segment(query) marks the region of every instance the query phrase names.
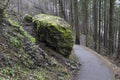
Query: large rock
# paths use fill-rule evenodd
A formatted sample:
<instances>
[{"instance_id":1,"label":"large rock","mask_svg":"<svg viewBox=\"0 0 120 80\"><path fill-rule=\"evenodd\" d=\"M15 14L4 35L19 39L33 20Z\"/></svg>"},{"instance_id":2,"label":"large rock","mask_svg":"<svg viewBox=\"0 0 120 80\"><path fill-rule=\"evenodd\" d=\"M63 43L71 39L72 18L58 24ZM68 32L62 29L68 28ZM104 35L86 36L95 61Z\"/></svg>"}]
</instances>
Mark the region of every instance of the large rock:
<instances>
[{"instance_id":1,"label":"large rock","mask_svg":"<svg viewBox=\"0 0 120 80\"><path fill-rule=\"evenodd\" d=\"M64 56L67 57L70 55L73 45L73 36L72 32L70 28L70 25L61 18L56 16L53 16L45 14L40 14L33 17L33 23L35 24L36 28L36 30L39 36L39 40L43 41L44 42L50 47L58 52Z\"/></svg>"}]
</instances>

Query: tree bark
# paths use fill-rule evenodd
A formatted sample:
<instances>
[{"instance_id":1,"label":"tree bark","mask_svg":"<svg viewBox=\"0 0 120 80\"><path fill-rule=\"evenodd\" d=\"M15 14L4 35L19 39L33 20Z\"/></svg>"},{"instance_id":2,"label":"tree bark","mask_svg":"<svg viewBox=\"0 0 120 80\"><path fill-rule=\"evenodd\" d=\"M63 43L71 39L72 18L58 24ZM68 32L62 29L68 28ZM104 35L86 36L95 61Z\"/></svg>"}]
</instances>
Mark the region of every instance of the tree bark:
<instances>
[{"instance_id":1,"label":"tree bark","mask_svg":"<svg viewBox=\"0 0 120 80\"><path fill-rule=\"evenodd\" d=\"M110 0L110 4L109 17L109 54L110 56L113 52L113 42L114 44L113 39L114 41L113 32L113 14L114 4L115 0Z\"/></svg>"},{"instance_id":2,"label":"tree bark","mask_svg":"<svg viewBox=\"0 0 120 80\"><path fill-rule=\"evenodd\" d=\"M99 46L98 53L100 53L101 49L101 0L99 0L99 37L98 42L99 40Z\"/></svg>"},{"instance_id":3,"label":"tree bark","mask_svg":"<svg viewBox=\"0 0 120 80\"><path fill-rule=\"evenodd\" d=\"M119 30L118 39L118 43L117 54L117 58L119 61L120 57L120 23L118 23ZM120 22L120 19L117 21Z\"/></svg>"},{"instance_id":4,"label":"tree bark","mask_svg":"<svg viewBox=\"0 0 120 80\"><path fill-rule=\"evenodd\" d=\"M59 2L59 9L60 17L64 18L65 20L66 18L65 11L64 10L64 6L62 0L58 0Z\"/></svg>"},{"instance_id":5,"label":"tree bark","mask_svg":"<svg viewBox=\"0 0 120 80\"><path fill-rule=\"evenodd\" d=\"M89 29L88 24L88 18L89 20L88 15L88 0L84 1L86 0L82 1L82 24L84 32L83 30L83 32L86 37L86 44L84 45L88 46L88 27Z\"/></svg>"},{"instance_id":6,"label":"tree bark","mask_svg":"<svg viewBox=\"0 0 120 80\"><path fill-rule=\"evenodd\" d=\"M74 22L73 18L74 14L73 16L73 9L74 11L73 6L73 0L70 0L70 24L71 24L73 31L74 29L74 23L73 20Z\"/></svg>"},{"instance_id":7,"label":"tree bark","mask_svg":"<svg viewBox=\"0 0 120 80\"><path fill-rule=\"evenodd\" d=\"M107 14L106 13L107 11L106 6L107 8L106 4L106 0L104 2L104 47L107 47Z\"/></svg>"},{"instance_id":8,"label":"tree bark","mask_svg":"<svg viewBox=\"0 0 120 80\"><path fill-rule=\"evenodd\" d=\"M75 26L76 34L76 38L75 42L76 44L80 44L80 31L79 26L78 13L78 0L74 0L74 12L75 16L74 14Z\"/></svg>"},{"instance_id":9,"label":"tree bark","mask_svg":"<svg viewBox=\"0 0 120 80\"><path fill-rule=\"evenodd\" d=\"M93 0L93 21L94 25L93 23L94 27L94 36L93 34L94 42L95 43L94 46L95 52L97 49L97 31L98 33L97 28L98 28L97 23L98 18L97 15L97 0Z\"/></svg>"}]
</instances>

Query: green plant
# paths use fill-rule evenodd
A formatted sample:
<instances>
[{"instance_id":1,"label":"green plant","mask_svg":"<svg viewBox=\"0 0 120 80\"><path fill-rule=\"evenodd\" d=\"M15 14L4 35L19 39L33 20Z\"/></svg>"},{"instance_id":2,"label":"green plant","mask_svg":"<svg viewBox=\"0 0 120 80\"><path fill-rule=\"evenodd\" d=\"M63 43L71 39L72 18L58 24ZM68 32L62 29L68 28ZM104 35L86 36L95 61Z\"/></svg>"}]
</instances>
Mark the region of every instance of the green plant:
<instances>
[{"instance_id":1,"label":"green plant","mask_svg":"<svg viewBox=\"0 0 120 80\"><path fill-rule=\"evenodd\" d=\"M20 47L21 45L21 43L19 39L15 37L11 37L10 40L10 44L11 42L12 46L16 47Z\"/></svg>"}]
</instances>

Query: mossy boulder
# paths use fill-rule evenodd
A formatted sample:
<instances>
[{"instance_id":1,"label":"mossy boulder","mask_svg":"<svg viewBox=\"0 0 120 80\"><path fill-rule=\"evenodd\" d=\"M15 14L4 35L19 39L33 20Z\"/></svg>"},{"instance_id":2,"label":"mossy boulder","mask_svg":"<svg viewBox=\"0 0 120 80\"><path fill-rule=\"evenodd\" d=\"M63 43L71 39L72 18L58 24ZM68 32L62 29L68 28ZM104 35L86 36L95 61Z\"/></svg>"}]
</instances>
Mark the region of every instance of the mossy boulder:
<instances>
[{"instance_id":1,"label":"mossy boulder","mask_svg":"<svg viewBox=\"0 0 120 80\"><path fill-rule=\"evenodd\" d=\"M73 45L74 40L73 39L72 29L71 31L70 27L71 27L68 23L64 21L65 20L61 18L56 16L53 16L45 14L37 14L39 15L35 15L33 18L33 23L35 24L37 33L39 37L39 40L44 42L50 47L64 56L67 57L70 55Z\"/></svg>"}]
</instances>

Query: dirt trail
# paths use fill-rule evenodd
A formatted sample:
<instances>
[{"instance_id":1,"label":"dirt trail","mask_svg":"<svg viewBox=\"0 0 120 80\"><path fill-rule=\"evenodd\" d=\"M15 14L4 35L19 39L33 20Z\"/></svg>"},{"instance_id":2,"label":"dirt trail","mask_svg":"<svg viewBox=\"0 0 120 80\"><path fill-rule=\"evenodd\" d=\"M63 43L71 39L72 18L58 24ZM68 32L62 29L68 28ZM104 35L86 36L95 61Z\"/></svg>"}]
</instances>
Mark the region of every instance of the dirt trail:
<instances>
[{"instance_id":1,"label":"dirt trail","mask_svg":"<svg viewBox=\"0 0 120 80\"><path fill-rule=\"evenodd\" d=\"M74 80L113 80L114 76L114 72L113 71L105 60L101 58L93 53L91 52L93 51L90 51L81 46L77 45L74 45L74 52L76 56L77 56L79 60L82 65L81 64L81 69L77 76L76 76Z\"/></svg>"}]
</instances>

